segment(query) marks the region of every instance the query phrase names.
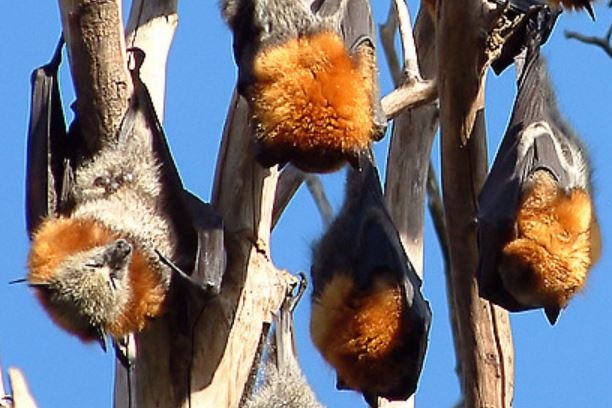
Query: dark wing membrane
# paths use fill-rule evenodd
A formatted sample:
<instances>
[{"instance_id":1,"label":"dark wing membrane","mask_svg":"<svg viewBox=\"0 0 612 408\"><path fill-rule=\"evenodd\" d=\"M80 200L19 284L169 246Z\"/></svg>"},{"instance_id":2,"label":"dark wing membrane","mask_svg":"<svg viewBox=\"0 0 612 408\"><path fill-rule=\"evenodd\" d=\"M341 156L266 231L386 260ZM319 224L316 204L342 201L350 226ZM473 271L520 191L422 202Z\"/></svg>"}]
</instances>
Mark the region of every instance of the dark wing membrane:
<instances>
[{"instance_id":1,"label":"dark wing membrane","mask_svg":"<svg viewBox=\"0 0 612 408\"><path fill-rule=\"evenodd\" d=\"M523 180L521 174L530 171L529 165L534 161L525 159L520 164L517 155L517 149L521 131L520 125L508 131L497 154L495 161L478 199L478 234L479 258L477 274L479 285L480 296L502 306L511 311L517 311L529 309L519 303L505 290L498 271L498 267L500 263L502 246L511 240L514 233L516 213L520 197L521 188ZM533 149L527 154L532 156Z\"/></svg>"},{"instance_id":2,"label":"dark wing membrane","mask_svg":"<svg viewBox=\"0 0 612 408\"><path fill-rule=\"evenodd\" d=\"M140 78L139 69L144 57L143 52L135 49L135 57L140 59L132 73L134 88L134 97L125 115L119 140L123 140L125 132L129 132L130 124L137 117L136 112L140 112L144 115L147 126L151 130L152 149L160 165L161 181L165 199L163 206L168 215L168 220L172 223L176 239L177 256L173 260L179 268L198 279L198 284L204 289L213 293L218 293L222 276L225 269L225 252L223 242L223 224L220 216L215 213L212 208L184 189L179 173L174 161L163 130L157 116L147 88Z\"/></svg>"},{"instance_id":3,"label":"dark wing membrane","mask_svg":"<svg viewBox=\"0 0 612 408\"><path fill-rule=\"evenodd\" d=\"M361 47L370 47L372 60L370 63L377 68L376 59L376 41L375 28L372 16L369 0L351 0L346 3L346 7L344 11L344 16L341 23L341 29L345 44L348 50L353 54ZM382 108L381 101L381 97L378 78L373 78L372 100L373 104L374 124L376 125L379 135L376 139L379 139L385 133L387 122L387 118ZM375 68L373 75L377 76L378 70ZM341 0L335 0L336 3Z\"/></svg>"},{"instance_id":4,"label":"dark wing membrane","mask_svg":"<svg viewBox=\"0 0 612 408\"><path fill-rule=\"evenodd\" d=\"M224 243L224 236L223 221L222 217L215 212L210 204L205 203L191 193L185 190L184 198L191 216L192 222L197 234L197 249L193 271L193 275L207 293L214 294L219 294L223 276L226 266L226 255Z\"/></svg>"},{"instance_id":5,"label":"dark wing membrane","mask_svg":"<svg viewBox=\"0 0 612 408\"><path fill-rule=\"evenodd\" d=\"M394 272L403 289L407 311L405 318L411 329L407 341L410 345L403 350L411 355L402 357L402 361L408 361L411 368L401 371L402 378L397 378L397 386L387 392L385 397L392 399L405 399L415 392L425 356L431 319L431 309L421 292L422 282L404 251L398 232L390 217L385 205L379 176L375 165L369 160L360 175L357 170L352 170L354 175L362 178L360 199L354 219L359 224L356 236L360 237L357 247L357 258L355 262L356 279L358 286L372 282L372 275L385 270ZM368 401L375 396L364 395Z\"/></svg>"},{"instance_id":6,"label":"dark wing membrane","mask_svg":"<svg viewBox=\"0 0 612 408\"><path fill-rule=\"evenodd\" d=\"M569 178L560 158L561 153L555 146L555 136L551 131L559 135L556 127L565 126L558 114L553 92L549 82L545 64L539 53L540 38L532 32L529 46L525 66L519 81L519 87L509 126L478 200L478 225L479 261L477 274L481 296L511 311L518 311L532 309L519 303L506 290L502 283L498 269L500 263L502 246L514 238L516 214L523 185L531 174L539 170L547 170L561 186L568 184ZM531 127L538 122L547 125L549 130L545 127ZM519 158L519 150L524 150L524 155Z\"/></svg>"},{"instance_id":7,"label":"dark wing membrane","mask_svg":"<svg viewBox=\"0 0 612 408\"><path fill-rule=\"evenodd\" d=\"M58 72L63 42L61 40L52 59L48 64L37 69L32 73L31 80L32 87L30 121L28 131L26 177L26 224L30 237L43 219L49 216L55 216L61 204L62 180L64 180L64 163L68 155L68 144L66 128L58 83Z\"/></svg>"}]
</instances>

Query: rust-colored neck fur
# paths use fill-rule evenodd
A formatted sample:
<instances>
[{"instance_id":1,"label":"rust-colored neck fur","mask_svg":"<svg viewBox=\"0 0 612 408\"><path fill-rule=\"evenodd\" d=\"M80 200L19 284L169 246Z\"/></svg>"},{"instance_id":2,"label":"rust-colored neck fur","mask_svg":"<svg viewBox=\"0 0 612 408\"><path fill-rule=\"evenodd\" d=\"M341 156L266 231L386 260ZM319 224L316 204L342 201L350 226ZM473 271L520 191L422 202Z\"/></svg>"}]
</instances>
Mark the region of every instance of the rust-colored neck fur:
<instances>
[{"instance_id":1,"label":"rust-colored neck fur","mask_svg":"<svg viewBox=\"0 0 612 408\"><path fill-rule=\"evenodd\" d=\"M513 265L514 270L523 269L529 271L529 287L530 295L544 306L565 307L572 295L584 286L589 270L599 255L599 233L589 192L579 188L567 192L560 190L551 175L546 171L538 171L533 177L533 184L522 198L517 217L518 237L503 248L504 261Z\"/></svg>"}]
</instances>

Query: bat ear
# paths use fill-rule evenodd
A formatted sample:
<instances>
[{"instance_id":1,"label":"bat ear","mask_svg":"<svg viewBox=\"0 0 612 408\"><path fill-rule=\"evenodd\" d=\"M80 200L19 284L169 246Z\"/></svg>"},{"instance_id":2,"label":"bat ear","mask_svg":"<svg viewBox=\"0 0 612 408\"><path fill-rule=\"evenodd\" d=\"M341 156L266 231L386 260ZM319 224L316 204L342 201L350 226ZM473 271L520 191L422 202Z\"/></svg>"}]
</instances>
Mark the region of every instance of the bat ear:
<instances>
[{"instance_id":1,"label":"bat ear","mask_svg":"<svg viewBox=\"0 0 612 408\"><path fill-rule=\"evenodd\" d=\"M557 321L558 317L560 313L560 308L555 306L553 307L545 307L544 310L548 320L551 325L555 325Z\"/></svg>"}]
</instances>

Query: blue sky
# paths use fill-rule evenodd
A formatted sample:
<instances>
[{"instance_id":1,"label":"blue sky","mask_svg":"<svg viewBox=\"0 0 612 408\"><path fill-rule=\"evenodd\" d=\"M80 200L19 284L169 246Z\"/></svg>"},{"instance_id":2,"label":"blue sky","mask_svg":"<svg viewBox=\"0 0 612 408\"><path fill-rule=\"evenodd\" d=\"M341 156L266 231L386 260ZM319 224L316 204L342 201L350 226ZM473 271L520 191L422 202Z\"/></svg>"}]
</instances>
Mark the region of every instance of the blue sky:
<instances>
[{"instance_id":1,"label":"blue sky","mask_svg":"<svg viewBox=\"0 0 612 408\"><path fill-rule=\"evenodd\" d=\"M515 407L612 406L612 329L607 292L612 289L612 260L607 251L607 238L612 230L612 183L605 181L612 176L610 138L612 134L612 61L599 49L563 39L563 30L567 28L601 36L612 22L612 14L601 1L596 9L598 20L593 24L586 15L568 14L562 16L544 53L548 58L561 109L589 147L593 164L596 201L604 242L602 259L593 270L585 290L574 299L555 327L550 327L540 310L511 316L516 351ZM24 157L29 106L29 72L49 59L61 30L56 1L22 0L5 7L0 33L4 40L0 46L0 109L2 113L4 146L0 151L0 174L4 174L5 200L0 218L3 232L0 238L2 269L0 276L0 363L3 367L18 366L24 370L40 407L109 407L112 400L113 358L93 345L84 345L52 325L27 288L8 284L10 280L24 276L28 246L24 218ZM184 2L179 5L180 23L169 60L165 127L176 161L187 187L206 200L210 197L211 184L221 132L236 75L229 30L223 25L215 1ZM427 357L417 396L417 405L424 407L449 407L460 398L452 339L450 331L442 261L429 219L425 238L424 293L431 303L434 317ZM309 271L311 243L322 233L322 224L307 190L301 189L290 205L273 234L272 255L275 264L292 272ZM334 371L324 364L312 346L308 333L309 296L305 296L297 311L296 322L300 362L317 395L329 407L365 406L356 393L334 391ZM499 77L491 76L488 81L487 106L490 158L494 155L508 119L515 87L513 69ZM342 203L343 174L322 177L331 201L336 211ZM64 64L61 78L66 106L72 101L71 82ZM374 7L375 21L380 24L386 17L388 2L376 1ZM389 74L381 57L381 80L384 94L391 89ZM375 147L379 163L385 163L388 137ZM439 163L439 151L434 147L434 162ZM416 2L410 1L411 10L416 10Z\"/></svg>"}]
</instances>

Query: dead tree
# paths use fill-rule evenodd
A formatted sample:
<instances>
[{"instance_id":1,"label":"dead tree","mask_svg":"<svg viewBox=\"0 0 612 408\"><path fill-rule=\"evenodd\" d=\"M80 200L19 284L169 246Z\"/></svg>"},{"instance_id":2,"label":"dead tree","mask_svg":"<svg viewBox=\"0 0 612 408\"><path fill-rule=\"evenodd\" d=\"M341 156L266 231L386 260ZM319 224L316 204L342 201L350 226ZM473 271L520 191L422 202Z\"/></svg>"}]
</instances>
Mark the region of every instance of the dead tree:
<instances>
[{"instance_id":1,"label":"dead tree","mask_svg":"<svg viewBox=\"0 0 612 408\"><path fill-rule=\"evenodd\" d=\"M382 100L387 118L395 118L386 173L386 198L406 250L417 270L422 274L423 215L427 189L435 200L435 181L429 163L431 144L439 123L442 137L442 182L444 189L444 207L435 219L446 227L440 238L449 246L449 283L456 351L465 407L510 407L513 394L513 349L507 313L478 297L475 279L477 253L474 222L474 201L486 174L486 136L484 132L484 73L488 67L487 36L498 14L486 1L439 2L435 22L425 10L420 12L413 35L407 8L403 0L395 0L381 37L391 45L398 26L403 50L403 68L393 61L394 51L387 49L397 88ZM114 398L116 407L237 407L253 379L253 367L258 365L262 338L282 303L297 281L292 275L275 267L270 256L270 234L286 203L306 176L286 170L280 182L277 167L266 169L255 162L251 121L245 100L235 92L230 105L217 163L212 204L224 218L228 266L220 294L205 305L206 313L196 313L193 329L179 335L173 315L158 319L149 330L139 335L135 373L129 373L118 363ZM147 55L141 74L148 86L159 117L163 119L166 60L178 20L176 0L133 1L126 31L121 24L121 0L60 0L60 8L79 113L88 119L82 124L85 141L94 147L97 134L116 134L132 90L125 48L140 47ZM407 218L409 207L417 206L417 217Z\"/></svg>"}]
</instances>

